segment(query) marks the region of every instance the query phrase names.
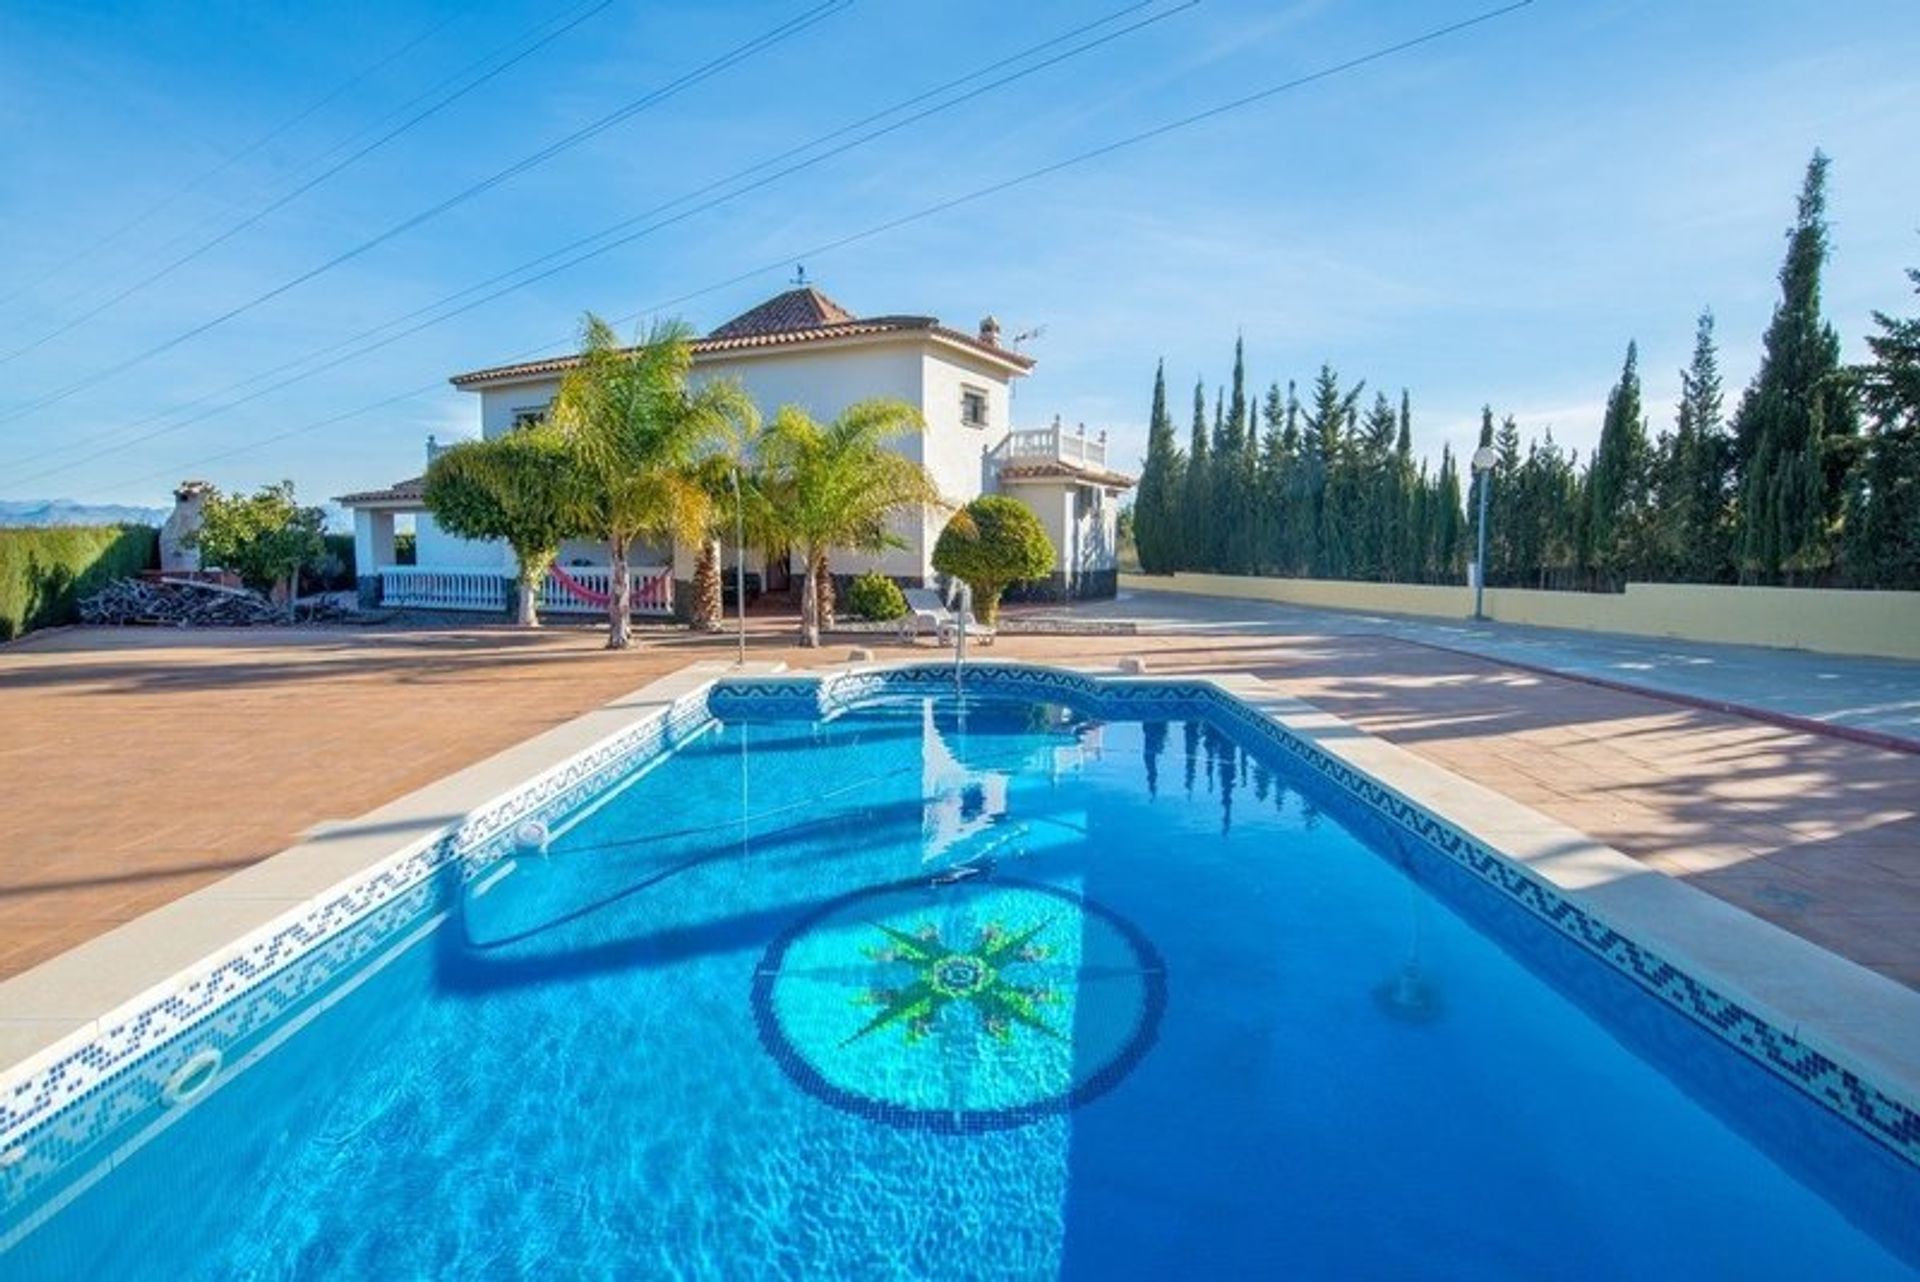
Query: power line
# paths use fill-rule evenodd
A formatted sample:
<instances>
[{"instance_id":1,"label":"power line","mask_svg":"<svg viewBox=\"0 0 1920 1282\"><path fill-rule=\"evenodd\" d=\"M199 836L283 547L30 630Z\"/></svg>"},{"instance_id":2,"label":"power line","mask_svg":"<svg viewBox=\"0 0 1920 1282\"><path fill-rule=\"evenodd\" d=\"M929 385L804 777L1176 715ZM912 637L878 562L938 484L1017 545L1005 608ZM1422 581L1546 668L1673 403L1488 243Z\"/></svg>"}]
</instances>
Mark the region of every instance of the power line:
<instances>
[{"instance_id":1,"label":"power line","mask_svg":"<svg viewBox=\"0 0 1920 1282\"><path fill-rule=\"evenodd\" d=\"M279 138L436 35L463 15L456 12L350 76L291 116L196 177L179 186L106 235L59 260L41 274L0 295L0 304L6 303L104 249L190 193L200 189L244 159Z\"/></svg>"},{"instance_id":2,"label":"power line","mask_svg":"<svg viewBox=\"0 0 1920 1282\"><path fill-rule=\"evenodd\" d=\"M25 482L69 470L119 449L180 430L364 356L658 230L884 136L906 126L1115 40L1196 5L1194 0L1086 42L798 163L616 240L375 341L374 336L436 311L686 202L728 186L925 101L1154 5L1160 0L1143 0L940 85L627 219L378 326L256 375L186 405L186 409L359 343L367 344L211 411L120 441L116 446L22 478ZM174 408L128 425L135 429L181 412ZM69 443L20 460L27 463L69 451Z\"/></svg>"},{"instance_id":3,"label":"power line","mask_svg":"<svg viewBox=\"0 0 1920 1282\"><path fill-rule=\"evenodd\" d=\"M24 346L0 356L1 366L72 330L236 236L381 147L529 57L612 4L614 0L593 0L590 6L496 66L409 118L317 175L266 204L222 232ZM0 421L57 402L128 366L124 365L56 391L0 417Z\"/></svg>"},{"instance_id":4,"label":"power line","mask_svg":"<svg viewBox=\"0 0 1920 1282\"><path fill-rule=\"evenodd\" d=\"M847 7L852 0L827 0L820 4L608 114L324 262L150 348L59 391L1 414L0 423L8 422L85 390L204 334L402 234L642 112L799 33Z\"/></svg>"},{"instance_id":5,"label":"power line","mask_svg":"<svg viewBox=\"0 0 1920 1282\"><path fill-rule=\"evenodd\" d=\"M1140 144L1246 108L1288 92L1320 82L1484 24L1530 6L1534 0L1517 0L1236 98L919 209L842 237L783 255L767 263L611 320L612 324L624 324L772 272L784 270L793 262L826 254ZM233 449L127 480L123 484L134 485L214 463L395 405L440 387L442 380L437 380L385 398L377 402L264 437ZM510 359L524 359L571 340L531 348Z\"/></svg>"}]
</instances>

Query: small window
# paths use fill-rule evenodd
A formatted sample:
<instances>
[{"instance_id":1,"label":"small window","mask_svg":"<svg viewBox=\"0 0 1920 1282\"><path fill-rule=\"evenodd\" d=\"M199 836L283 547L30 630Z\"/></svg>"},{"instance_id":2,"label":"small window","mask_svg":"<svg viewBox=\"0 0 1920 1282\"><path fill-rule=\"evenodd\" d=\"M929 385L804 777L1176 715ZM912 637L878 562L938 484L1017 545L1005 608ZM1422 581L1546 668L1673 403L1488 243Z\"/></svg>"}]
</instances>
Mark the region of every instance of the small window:
<instances>
[{"instance_id":1,"label":"small window","mask_svg":"<svg viewBox=\"0 0 1920 1282\"><path fill-rule=\"evenodd\" d=\"M988 425L988 393L983 389L964 385L961 392L961 418L963 424L970 427L983 428Z\"/></svg>"},{"instance_id":2,"label":"small window","mask_svg":"<svg viewBox=\"0 0 1920 1282\"><path fill-rule=\"evenodd\" d=\"M551 407L551 402L544 405L536 407L514 409L511 426L514 431L537 426L545 420Z\"/></svg>"}]
</instances>

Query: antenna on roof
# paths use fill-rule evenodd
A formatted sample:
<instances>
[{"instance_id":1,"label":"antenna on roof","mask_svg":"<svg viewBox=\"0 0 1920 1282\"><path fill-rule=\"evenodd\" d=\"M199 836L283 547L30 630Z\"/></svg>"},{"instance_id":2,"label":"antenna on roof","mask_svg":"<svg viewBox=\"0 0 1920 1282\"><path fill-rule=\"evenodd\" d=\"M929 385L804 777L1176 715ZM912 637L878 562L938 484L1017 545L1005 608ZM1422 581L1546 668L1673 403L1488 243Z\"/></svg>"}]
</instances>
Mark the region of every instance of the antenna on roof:
<instances>
[{"instance_id":1,"label":"antenna on roof","mask_svg":"<svg viewBox=\"0 0 1920 1282\"><path fill-rule=\"evenodd\" d=\"M790 283L798 287L803 287L808 284L805 269L803 264L796 264L795 273Z\"/></svg>"},{"instance_id":2,"label":"antenna on roof","mask_svg":"<svg viewBox=\"0 0 1920 1282\"><path fill-rule=\"evenodd\" d=\"M1041 324L1014 335L1010 342L1013 348L1018 349L1027 341L1039 338L1044 336L1047 328L1045 324Z\"/></svg>"}]
</instances>

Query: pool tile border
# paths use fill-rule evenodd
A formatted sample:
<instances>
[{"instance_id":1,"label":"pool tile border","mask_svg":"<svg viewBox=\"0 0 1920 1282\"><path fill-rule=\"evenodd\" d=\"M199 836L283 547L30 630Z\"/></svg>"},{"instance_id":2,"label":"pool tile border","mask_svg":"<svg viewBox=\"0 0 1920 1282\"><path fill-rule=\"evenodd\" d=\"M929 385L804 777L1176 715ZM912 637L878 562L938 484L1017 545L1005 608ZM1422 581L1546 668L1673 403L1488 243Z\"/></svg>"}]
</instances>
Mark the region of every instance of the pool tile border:
<instances>
[{"instance_id":1,"label":"pool tile border","mask_svg":"<svg viewBox=\"0 0 1920 1282\"><path fill-rule=\"evenodd\" d=\"M953 682L952 666L910 661L791 675L699 663L145 917L0 985L0 1062L0 1130L0 1158L37 1127L196 1028L447 868L466 876L501 852L514 826L535 810L566 806L592 792L611 773L666 750L717 712L828 715L869 698L928 690ZM1153 703L1198 703L1283 751L1409 836L1420 840L1706 1030L1915 1165L1920 1159L1920 996L1529 810L1243 674L1121 675L1102 669L990 661L971 668L1001 687L1126 710ZM102 986L102 970L124 987Z\"/></svg>"},{"instance_id":2,"label":"pool tile border","mask_svg":"<svg viewBox=\"0 0 1920 1282\"><path fill-rule=\"evenodd\" d=\"M1920 994L1639 863L1500 794L1491 792L1246 674L1123 676L1105 670L990 661L972 665L972 673L992 672L996 687L1085 699L1096 707L1133 708L1156 702L1196 702L1279 749L1405 834L1427 845L1708 1032L1916 1166L1920 1155ZM717 712L813 710L821 715L887 693L951 685L951 666L881 664L845 671L725 682L712 696Z\"/></svg>"},{"instance_id":3,"label":"pool tile border","mask_svg":"<svg viewBox=\"0 0 1920 1282\"><path fill-rule=\"evenodd\" d=\"M667 750L709 719L706 690L733 665L696 664L344 825L330 825L313 838L0 984L0 1030L13 1062L0 1065L0 1158L7 1158L25 1134L95 1094L104 1083L220 1014L377 912L414 894L445 868L466 876L503 850L516 824L535 811L565 807L634 763ZM181 938L214 940L199 959L175 963ZM127 971L118 993L102 983L102 971Z\"/></svg>"}]
</instances>

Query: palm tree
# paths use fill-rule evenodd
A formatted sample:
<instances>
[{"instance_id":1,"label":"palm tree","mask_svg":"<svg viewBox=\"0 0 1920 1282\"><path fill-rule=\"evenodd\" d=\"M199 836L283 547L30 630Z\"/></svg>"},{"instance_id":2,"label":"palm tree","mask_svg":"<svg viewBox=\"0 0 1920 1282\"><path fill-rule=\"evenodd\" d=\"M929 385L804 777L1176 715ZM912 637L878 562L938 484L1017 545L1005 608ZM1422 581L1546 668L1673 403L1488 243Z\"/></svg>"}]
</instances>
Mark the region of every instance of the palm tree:
<instances>
[{"instance_id":1,"label":"palm tree","mask_svg":"<svg viewBox=\"0 0 1920 1282\"><path fill-rule=\"evenodd\" d=\"M888 448L889 440L924 428L919 410L899 400L871 399L854 404L830 423L822 425L794 406L783 406L761 440L760 527L802 553L805 563L802 609L803 645L817 647L822 620L831 611L829 553L836 549L873 552L906 545L886 524L899 512L943 504L934 481L923 466Z\"/></svg>"},{"instance_id":2,"label":"palm tree","mask_svg":"<svg viewBox=\"0 0 1920 1282\"><path fill-rule=\"evenodd\" d=\"M689 328L679 321L657 322L638 345L622 348L612 327L590 312L584 320L581 359L564 377L551 413L552 426L568 441L580 479L574 502L581 521L607 541L612 571L608 649L623 649L631 645L629 548L636 539L696 540L708 525L711 499L695 473L701 458L741 412L744 398L734 386L716 383L691 392L686 383L692 360Z\"/></svg>"}]
</instances>

